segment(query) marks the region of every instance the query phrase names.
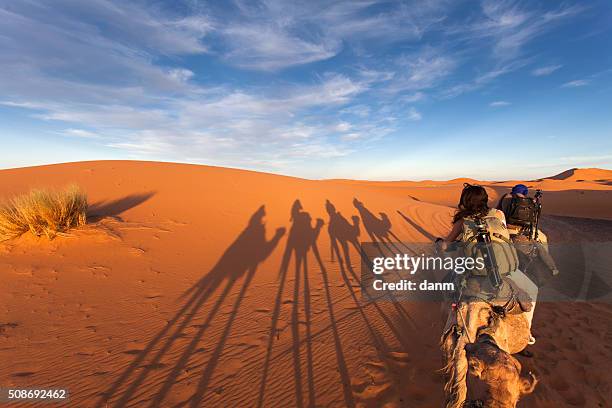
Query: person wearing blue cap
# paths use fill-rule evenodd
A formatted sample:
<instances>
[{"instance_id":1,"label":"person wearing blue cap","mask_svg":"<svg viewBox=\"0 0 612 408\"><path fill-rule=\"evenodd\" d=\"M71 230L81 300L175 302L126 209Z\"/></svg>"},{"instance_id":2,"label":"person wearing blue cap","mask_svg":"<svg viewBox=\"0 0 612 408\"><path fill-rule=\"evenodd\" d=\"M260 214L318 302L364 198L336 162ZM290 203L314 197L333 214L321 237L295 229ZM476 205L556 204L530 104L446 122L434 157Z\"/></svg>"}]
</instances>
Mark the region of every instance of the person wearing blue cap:
<instances>
[{"instance_id":1,"label":"person wearing blue cap","mask_svg":"<svg viewBox=\"0 0 612 408\"><path fill-rule=\"evenodd\" d=\"M527 196L529 191L527 186L523 184L516 184L512 189L511 194L519 194L525 196Z\"/></svg>"},{"instance_id":2,"label":"person wearing blue cap","mask_svg":"<svg viewBox=\"0 0 612 408\"><path fill-rule=\"evenodd\" d=\"M503 195L499 201L497 208L503 212L507 221L507 227L512 239L520 252L530 252L530 243L536 246L538 256L554 276L558 275L559 271L554 261L548 252L547 237L542 231L538 229L538 219L540 215L541 206L538 199L540 192L536 193L536 198L528 197L529 191L527 186L523 184L517 184L512 188L511 192Z\"/></svg>"},{"instance_id":3,"label":"person wearing blue cap","mask_svg":"<svg viewBox=\"0 0 612 408\"><path fill-rule=\"evenodd\" d=\"M507 221L509 216L511 216L511 210L513 198L515 202L517 198L520 199L528 198L529 189L526 185L522 184L517 184L512 188L511 193L507 193L502 196L498 202L497 209L503 211Z\"/></svg>"},{"instance_id":4,"label":"person wearing blue cap","mask_svg":"<svg viewBox=\"0 0 612 408\"><path fill-rule=\"evenodd\" d=\"M512 235L522 235L528 237L528 239L536 239L541 231L537 230L537 220L539 216L539 210L538 203L535 199L528 196L529 190L525 184L516 184L509 193L504 194L498 202L497 209L501 210L504 214L508 225L508 228Z\"/></svg>"}]
</instances>

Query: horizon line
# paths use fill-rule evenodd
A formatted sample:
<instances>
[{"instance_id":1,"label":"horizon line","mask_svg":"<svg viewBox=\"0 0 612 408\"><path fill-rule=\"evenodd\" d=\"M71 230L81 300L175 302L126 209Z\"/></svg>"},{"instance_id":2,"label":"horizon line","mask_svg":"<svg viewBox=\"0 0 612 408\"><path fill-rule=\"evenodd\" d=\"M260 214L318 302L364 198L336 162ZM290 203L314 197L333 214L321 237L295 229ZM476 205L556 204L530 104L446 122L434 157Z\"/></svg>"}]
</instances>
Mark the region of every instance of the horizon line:
<instances>
[{"instance_id":1,"label":"horizon line","mask_svg":"<svg viewBox=\"0 0 612 408\"><path fill-rule=\"evenodd\" d=\"M147 163L160 164L169 164L204 167L234 170L262 174L291 178L310 181L341 181L394 183L407 182L421 183L430 181L434 182L469 181L503 182L514 181L537 182L546 179L551 179L564 173L577 170L597 170L612 171L611 169L600 167L575 167L569 168L553 175L545 176L527 180L518 178L482 179L477 179L472 177L462 176L445 179L440 178L422 179L379 179L339 178L335 177L329 178L311 178L296 176L292 175L232 166L224 166L198 163L188 162L179 162L159 160L116 159L98 159L96 160L82 160L66 162L60 162L32 165L12 167L0 167L0 171L20 170L54 166L88 163L113 162Z\"/></svg>"}]
</instances>

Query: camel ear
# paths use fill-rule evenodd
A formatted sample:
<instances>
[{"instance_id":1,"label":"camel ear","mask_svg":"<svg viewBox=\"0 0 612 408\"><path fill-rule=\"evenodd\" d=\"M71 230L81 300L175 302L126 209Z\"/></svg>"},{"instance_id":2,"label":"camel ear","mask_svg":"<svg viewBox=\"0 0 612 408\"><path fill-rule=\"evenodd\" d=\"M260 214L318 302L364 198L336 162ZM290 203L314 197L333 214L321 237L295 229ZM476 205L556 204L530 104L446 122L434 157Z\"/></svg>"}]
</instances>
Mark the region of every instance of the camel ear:
<instances>
[{"instance_id":1,"label":"camel ear","mask_svg":"<svg viewBox=\"0 0 612 408\"><path fill-rule=\"evenodd\" d=\"M530 372L528 376L527 377L523 376L521 376L520 381L520 390L523 395L532 393L534 390L538 382L537 378Z\"/></svg>"},{"instance_id":2,"label":"camel ear","mask_svg":"<svg viewBox=\"0 0 612 408\"><path fill-rule=\"evenodd\" d=\"M473 375L478 378L482 378L482 373L485 367L484 368L484 363L478 359L473 357L468 359L468 369L470 374Z\"/></svg>"}]
</instances>

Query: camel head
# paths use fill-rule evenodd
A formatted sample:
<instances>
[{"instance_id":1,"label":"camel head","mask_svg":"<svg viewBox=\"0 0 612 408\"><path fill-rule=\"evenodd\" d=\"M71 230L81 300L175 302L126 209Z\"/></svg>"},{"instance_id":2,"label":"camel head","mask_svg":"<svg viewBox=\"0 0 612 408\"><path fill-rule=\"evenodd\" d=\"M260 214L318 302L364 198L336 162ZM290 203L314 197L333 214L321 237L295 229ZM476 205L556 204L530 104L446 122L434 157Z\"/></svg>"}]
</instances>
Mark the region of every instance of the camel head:
<instances>
[{"instance_id":1,"label":"camel head","mask_svg":"<svg viewBox=\"0 0 612 408\"><path fill-rule=\"evenodd\" d=\"M324 223L323 219L319 218L317 218L316 221L315 229L320 229L324 224Z\"/></svg>"},{"instance_id":2,"label":"camel head","mask_svg":"<svg viewBox=\"0 0 612 408\"><path fill-rule=\"evenodd\" d=\"M380 212L379 214L381 218L382 224L386 226L385 227L389 228L391 227L391 223L387 214L383 212Z\"/></svg>"},{"instance_id":3,"label":"camel head","mask_svg":"<svg viewBox=\"0 0 612 408\"><path fill-rule=\"evenodd\" d=\"M263 205L258 208L258 209L251 217L249 221L249 225L252 226L256 226L263 225L263 219L266 215L265 206Z\"/></svg>"},{"instance_id":4,"label":"camel head","mask_svg":"<svg viewBox=\"0 0 612 408\"><path fill-rule=\"evenodd\" d=\"M527 376L521 376L521 365L516 358L497 347L492 337L488 335L480 335L476 343L467 344L465 348L468 361L468 371L467 380L468 396L467 400L473 404L479 401L487 408L515 408L518 401L522 396L529 394L533 391L537 383L536 377L531 373Z\"/></svg>"}]
</instances>

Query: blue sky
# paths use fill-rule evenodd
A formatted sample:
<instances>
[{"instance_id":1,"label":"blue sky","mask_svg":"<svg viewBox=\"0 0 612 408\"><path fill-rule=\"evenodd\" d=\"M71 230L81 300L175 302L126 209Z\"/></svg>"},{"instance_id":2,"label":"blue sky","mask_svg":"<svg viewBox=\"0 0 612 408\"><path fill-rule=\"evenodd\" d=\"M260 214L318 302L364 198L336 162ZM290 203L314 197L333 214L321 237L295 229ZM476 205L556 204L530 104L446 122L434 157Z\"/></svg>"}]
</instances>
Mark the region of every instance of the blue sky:
<instances>
[{"instance_id":1,"label":"blue sky","mask_svg":"<svg viewBox=\"0 0 612 408\"><path fill-rule=\"evenodd\" d=\"M0 168L59 162L101 159L159 160L229 166L313 178L412 179L441 179L466 176L484 179L529 178L549 175L573 167L612 167L612 3L605 0L590 2L520 1L312 1L202 1L134 2L107 0L0 1Z\"/></svg>"}]
</instances>

